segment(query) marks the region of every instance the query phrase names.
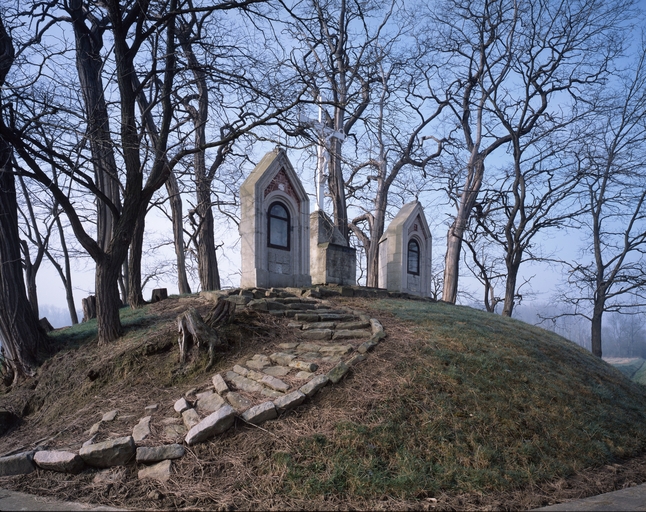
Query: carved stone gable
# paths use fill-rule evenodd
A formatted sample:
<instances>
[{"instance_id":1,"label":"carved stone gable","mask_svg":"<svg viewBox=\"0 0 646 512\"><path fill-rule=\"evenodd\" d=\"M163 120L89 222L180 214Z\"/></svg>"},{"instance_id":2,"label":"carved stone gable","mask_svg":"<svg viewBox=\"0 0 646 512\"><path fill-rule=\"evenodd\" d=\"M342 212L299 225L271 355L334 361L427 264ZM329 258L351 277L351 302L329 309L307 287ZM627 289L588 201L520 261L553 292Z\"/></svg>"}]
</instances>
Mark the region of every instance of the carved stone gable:
<instances>
[{"instance_id":1,"label":"carved stone gable","mask_svg":"<svg viewBox=\"0 0 646 512\"><path fill-rule=\"evenodd\" d=\"M422 222L420 216L418 215L413 224L409 227L408 231L408 235L410 235L415 232L417 232L420 230L420 226Z\"/></svg>"},{"instance_id":2,"label":"carved stone gable","mask_svg":"<svg viewBox=\"0 0 646 512\"><path fill-rule=\"evenodd\" d=\"M283 167L275 176L266 188L264 192L265 199L270 193L274 191L279 190L285 193L295 200L300 207L300 201Z\"/></svg>"}]
</instances>

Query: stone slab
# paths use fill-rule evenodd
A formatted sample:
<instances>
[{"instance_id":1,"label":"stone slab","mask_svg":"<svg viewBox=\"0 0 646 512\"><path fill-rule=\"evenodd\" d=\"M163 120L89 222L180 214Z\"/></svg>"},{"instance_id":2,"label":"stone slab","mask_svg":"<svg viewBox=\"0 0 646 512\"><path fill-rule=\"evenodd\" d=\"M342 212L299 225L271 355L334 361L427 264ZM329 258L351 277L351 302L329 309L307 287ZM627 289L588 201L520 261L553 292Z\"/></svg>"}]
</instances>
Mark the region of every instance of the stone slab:
<instances>
[{"instance_id":1,"label":"stone slab","mask_svg":"<svg viewBox=\"0 0 646 512\"><path fill-rule=\"evenodd\" d=\"M102 419L101 421L105 422L109 422L114 421L118 414L118 410L112 410L103 414Z\"/></svg>"},{"instance_id":2,"label":"stone slab","mask_svg":"<svg viewBox=\"0 0 646 512\"><path fill-rule=\"evenodd\" d=\"M374 340L371 337L371 339L364 342L357 348L357 352L364 354L368 352L378 345L378 342Z\"/></svg>"},{"instance_id":3,"label":"stone slab","mask_svg":"<svg viewBox=\"0 0 646 512\"><path fill-rule=\"evenodd\" d=\"M348 344L332 344L334 345L325 346L321 347L320 352L323 355L346 355L354 350L353 346Z\"/></svg>"},{"instance_id":4,"label":"stone slab","mask_svg":"<svg viewBox=\"0 0 646 512\"><path fill-rule=\"evenodd\" d=\"M318 322L319 320L319 316L318 314L308 313L297 313L294 317L297 322Z\"/></svg>"},{"instance_id":5,"label":"stone slab","mask_svg":"<svg viewBox=\"0 0 646 512\"><path fill-rule=\"evenodd\" d=\"M38 451L34 454L33 460L36 465L43 469L75 474L81 472L85 468L85 464L83 460L78 454L66 451L46 450Z\"/></svg>"},{"instance_id":6,"label":"stone slab","mask_svg":"<svg viewBox=\"0 0 646 512\"><path fill-rule=\"evenodd\" d=\"M312 343L308 342L304 342L300 344L296 350L297 353L316 352L317 352L321 349L321 345L319 344Z\"/></svg>"},{"instance_id":7,"label":"stone slab","mask_svg":"<svg viewBox=\"0 0 646 512\"><path fill-rule=\"evenodd\" d=\"M308 397L311 397L329 382L329 378L325 375L318 375L311 380L300 388L299 390Z\"/></svg>"},{"instance_id":8,"label":"stone slab","mask_svg":"<svg viewBox=\"0 0 646 512\"><path fill-rule=\"evenodd\" d=\"M29 474L35 470L35 466L33 462L33 452L29 451L0 458L0 476L8 476L25 474Z\"/></svg>"},{"instance_id":9,"label":"stone slab","mask_svg":"<svg viewBox=\"0 0 646 512\"><path fill-rule=\"evenodd\" d=\"M171 474L172 460L165 460L151 466L146 467L138 471L138 480L149 479L153 479L162 482L167 482L170 478Z\"/></svg>"},{"instance_id":10,"label":"stone slab","mask_svg":"<svg viewBox=\"0 0 646 512\"><path fill-rule=\"evenodd\" d=\"M191 407L190 405L184 397L182 397L176 401L174 405L174 409L177 413L182 414L183 412Z\"/></svg>"},{"instance_id":11,"label":"stone slab","mask_svg":"<svg viewBox=\"0 0 646 512\"><path fill-rule=\"evenodd\" d=\"M192 428L200 422L200 417L195 409L188 409L182 413L182 417L184 425L185 425L186 429L190 430Z\"/></svg>"},{"instance_id":12,"label":"stone slab","mask_svg":"<svg viewBox=\"0 0 646 512\"><path fill-rule=\"evenodd\" d=\"M196 406L199 411L204 414L209 414L216 411L224 405L225 401L220 395L215 393L211 393L211 394L198 399Z\"/></svg>"},{"instance_id":13,"label":"stone slab","mask_svg":"<svg viewBox=\"0 0 646 512\"><path fill-rule=\"evenodd\" d=\"M243 396L239 393L235 392L230 392L226 395L226 399L232 407L234 407L238 412L242 412L250 408L252 404L250 400Z\"/></svg>"},{"instance_id":14,"label":"stone slab","mask_svg":"<svg viewBox=\"0 0 646 512\"><path fill-rule=\"evenodd\" d=\"M330 381L335 384L339 382L348 371L349 367L343 362L339 362L338 364L327 373L327 375Z\"/></svg>"},{"instance_id":15,"label":"stone slab","mask_svg":"<svg viewBox=\"0 0 646 512\"><path fill-rule=\"evenodd\" d=\"M288 354L283 352L278 352L270 355L269 357L271 361L278 365L284 366L289 364L296 356L292 354Z\"/></svg>"},{"instance_id":16,"label":"stone slab","mask_svg":"<svg viewBox=\"0 0 646 512\"><path fill-rule=\"evenodd\" d=\"M334 340L357 339L370 338L372 335L371 331L365 330L339 330L337 329L334 333L332 339Z\"/></svg>"},{"instance_id":17,"label":"stone slab","mask_svg":"<svg viewBox=\"0 0 646 512\"><path fill-rule=\"evenodd\" d=\"M265 402L251 408L244 413L242 417L246 422L254 424L259 424L263 422L277 417L277 411L273 403L274 402Z\"/></svg>"},{"instance_id":18,"label":"stone slab","mask_svg":"<svg viewBox=\"0 0 646 512\"><path fill-rule=\"evenodd\" d=\"M227 430L233 425L235 417L235 410L229 405L225 405L217 411L206 417L199 423L190 429L185 438L186 444L190 446L207 440Z\"/></svg>"},{"instance_id":19,"label":"stone slab","mask_svg":"<svg viewBox=\"0 0 646 512\"><path fill-rule=\"evenodd\" d=\"M270 375L265 375L260 382L264 385L274 390L278 391L285 392L289 389L289 385L283 381L277 378Z\"/></svg>"},{"instance_id":20,"label":"stone slab","mask_svg":"<svg viewBox=\"0 0 646 512\"><path fill-rule=\"evenodd\" d=\"M291 410L301 404L306 399L306 395L300 391L296 390L280 398L278 398L273 402L275 406L278 410L285 411Z\"/></svg>"},{"instance_id":21,"label":"stone slab","mask_svg":"<svg viewBox=\"0 0 646 512\"><path fill-rule=\"evenodd\" d=\"M244 377L246 377L248 373L248 369L236 364L233 368L233 372L234 372Z\"/></svg>"},{"instance_id":22,"label":"stone slab","mask_svg":"<svg viewBox=\"0 0 646 512\"><path fill-rule=\"evenodd\" d=\"M132 436L127 436L89 445L81 448L79 454L86 464L96 467L103 468L126 464L135 454L136 446Z\"/></svg>"},{"instance_id":23,"label":"stone slab","mask_svg":"<svg viewBox=\"0 0 646 512\"><path fill-rule=\"evenodd\" d=\"M370 321L360 321L362 320L357 321L341 322L336 325L336 328L340 330L357 330L366 329L371 327Z\"/></svg>"},{"instance_id":24,"label":"stone slab","mask_svg":"<svg viewBox=\"0 0 646 512\"><path fill-rule=\"evenodd\" d=\"M221 395L229 391L229 389L226 383L223 378L220 374L217 374L212 377L212 382L215 389L217 393Z\"/></svg>"},{"instance_id":25,"label":"stone slab","mask_svg":"<svg viewBox=\"0 0 646 512\"><path fill-rule=\"evenodd\" d=\"M183 457L185 453L185 449L182 445L174 443L176 444L163 445L151 447L138 447L136 451L136 461L144 463L155 463L164 460L177 459Z\"/></svg>"},{"instance_id":26,"label":"stone slab","mask_svg":"<svg viewBox=\"0 0 646 512\"><path fill-rule=\"evenodd\" d=\"M354 366L354 365L367 359L367 356L363 354L356 354L345 362L350 367Z\"/></svg>"},{"instance_id":27,"label":"stone slab","mask_svg":"<svg viewBox=\"0 0 646 512\"><path fill-rule=\"evenodd\" d=\"M302 338L308 340L331 340L333 332L332 329L312 329L310 330L306 330L302 331Z\"/></svg>"},{"instance_id":28,"label":"stone slab","mask_svg":"<svg viewBox=\"0 0 646 512\"><path fill-rule=\"evenodd\" d=\"M264 369L262 373L276 377L283 377L289 374L291 370L291 368L284 366L272 366Z\"/></svg>"},{"instance_id":29,"label":"stone slab","mask_svg":"<svg viewBox=\"0 0 646 512\"><path fill-rule=\"evenodd\" d=\"M261 394L263 396L270 398L278 398L285 395L284 394L284 393L279 392L272 389L266 387L262 389Z\"/></svg>"},{"instance_id":30,"label":"stone slab","mask_svg":"<svg viewBox=\"0 0 646 512\"><path fill-rule=\"evenodd\" d=\"M145 439L151 434L150 427L151 416L146 416L140 420L138 424L133 428L133 432L132 436L135 442L139 442Z\"/></svg>"},{"instance_id":31,"label":"stone slab","mask_svg":"<svg viewBox=\"0 0 646 512\"><path fill-rule=\"evenodd\" d=\"M335 322L315 322L311 323L303 324L302 329L303 331L312 330L334 329L337 327Z\"/></svg>"},{"instance_id":32,"label":"stone slab","mask_svg":"<svg viewBox=\"0 0 646 512\"><path fill-rule=\"evenodd\" d=\"M315 374L311 372L305 371L299 371L294 377L295 379L300 380L308 380L314 376Z\"/></svg>"},{"instance_id":33,"label":"stone slab","mask_svg":"<svg viewBox=\"0 0 646 512\"><path fill-rule=\"evenodd\" d=\"M309 372L314 372L318 369L318 365L316 363L297 360L296 361L292 361L289 366L296 369Z\"/></svg>"}]
</instances>

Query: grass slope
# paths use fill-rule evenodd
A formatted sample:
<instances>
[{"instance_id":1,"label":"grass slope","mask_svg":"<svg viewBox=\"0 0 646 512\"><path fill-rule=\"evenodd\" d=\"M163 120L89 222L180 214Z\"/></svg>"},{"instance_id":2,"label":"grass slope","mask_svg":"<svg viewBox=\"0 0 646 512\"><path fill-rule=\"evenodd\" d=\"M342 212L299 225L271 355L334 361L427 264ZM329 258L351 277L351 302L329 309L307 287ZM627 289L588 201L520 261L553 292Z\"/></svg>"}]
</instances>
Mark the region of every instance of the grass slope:
<instances>
[{"instance_id":1,"label":"grass slope","mask_svg":"<svg viewBox=\"0 0 646 512\"><path fill-rule=\"evenodd\" d=\"M465 307L419 301L343 299L345 305L366 310L384 323L388 337L338 385L326 387L313 399L277 421L267 422L260 428L240 424L217 439L189 449L189 455L174 463L174 478L164 485L138 480L133 462L111 486L95 485L92 471L75 476L41 472L0 480L0 485L80 500L136 508L294 508L298 509L347 508L425 508L428 497L439 497L438 508L479 508L508 493L529 492L542 482L553 482L591 466L603 466L646 451L646 390L615 369L569 341L536 327ZM26 415L19 429L0 439L1 452L62 428L66 429L51 446L70 449L84 440L83 434L105 411L115 408L140 418L144 406L155 401L163 405L157 415L173 415L172 402L190 387L205 385L211 380L198 363L185 372L177 363L175 315L190 304L207 308L186 298L170 299L135 313L127 312L128 334L110 347L97 347L90 326L79 326L56 335L67 348L48 361L41 370L37 381L0 398L0 407L22 402ZM295 335L270 316L240 317L225 334L231 346L214 371L224 371L256 352L273 353L275 343L289 341ZM542 495L499 503L503 509L545 505L547 498ZM125 435L133 425L110 425L110 435Z\"/></svg>"},{"instance_id":2,"label":"grass slope","mask_svg":"<svg viewBox=\"0 0 646 512\"><path fill-rule=\"evenodd\" d=\"M336 494L372 497L384 493L405 498L431 496L440 492L484 492L508 489L570 474L589 466L640 453L646 445L646 395L643 388L629 381L621 373L564 338L523 323L463 307L398 300L385 300L369 304L379 317L390 312L413 328L405 356L395 360L392 393L358 421L339 423L333 439L315 435L302 440L292 453L283 455L289 472L284 491L306 495ZM390 329L388 344L396 343L401 334Z\"/></svg>"}]
</instances>

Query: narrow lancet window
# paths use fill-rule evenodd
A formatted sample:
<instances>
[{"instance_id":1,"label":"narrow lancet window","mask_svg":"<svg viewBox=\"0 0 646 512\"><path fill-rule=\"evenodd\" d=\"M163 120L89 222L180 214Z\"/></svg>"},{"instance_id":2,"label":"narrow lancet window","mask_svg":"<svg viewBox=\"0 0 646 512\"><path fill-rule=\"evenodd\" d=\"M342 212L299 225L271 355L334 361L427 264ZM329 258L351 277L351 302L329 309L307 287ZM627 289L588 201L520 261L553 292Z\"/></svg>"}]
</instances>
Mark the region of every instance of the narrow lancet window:
<instances>
[{"instance_id":1,"label":"narrow lancet window","mask_svg":"<svg viewBox=\"0 0 646 512\"><path fill-rule=\"evenodd\" d=\"M419 275L420 271L420 248L417 240L411 239L408 244L408 251L407 270L409 274Z\"/></svg>"},{"instance_id":2,"label":"narrow lancet window","mask_svg":"<svg viewBox=\"0 0 646 512\"><path fill-rule=\"evenodd\" d=\"M288 212L283 204L276 202L270 206L268 214L268 244L270 247L289 250L290 236L290 217Z\"/></svg>"}]
</instances>

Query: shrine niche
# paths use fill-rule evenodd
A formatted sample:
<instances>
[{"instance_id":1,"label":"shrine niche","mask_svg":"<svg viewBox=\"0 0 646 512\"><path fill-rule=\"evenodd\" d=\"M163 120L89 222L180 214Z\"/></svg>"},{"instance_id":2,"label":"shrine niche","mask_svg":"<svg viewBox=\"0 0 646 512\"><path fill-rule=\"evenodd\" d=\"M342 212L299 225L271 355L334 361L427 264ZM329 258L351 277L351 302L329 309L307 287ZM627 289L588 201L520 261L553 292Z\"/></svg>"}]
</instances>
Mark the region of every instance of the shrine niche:
<instances>
[{"instance_id":1,"label":"shrine niche","mask_svg":"<svg viewBox=\"0 0 646 512\"><path fill-rule=\"evenodd\" d=\"M431 234L424 213L423 209L418 201L414 201L403 206L379 241L379 287L393 291L423 296L429 296L431 291L431 257L432 243Z\"/></svg>"},{"instance_id":2,"label":"shrine niche","mask_svg":"<svg viewBox=\"0 0 646 512\"><path fill-rule=\"evenodd\" d=\"M277 148L273 151L267 153L245 181L240 189L241 217L239 232L241 236L242 268L241 287L286 287L309 286L311 282L309 271L309 199L284 150Z\"/></svg>"}]
</instances>

